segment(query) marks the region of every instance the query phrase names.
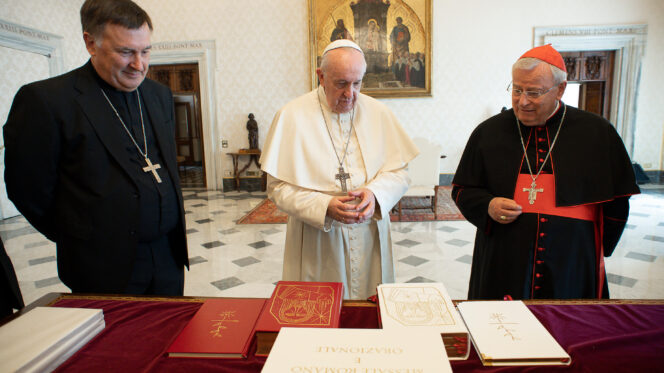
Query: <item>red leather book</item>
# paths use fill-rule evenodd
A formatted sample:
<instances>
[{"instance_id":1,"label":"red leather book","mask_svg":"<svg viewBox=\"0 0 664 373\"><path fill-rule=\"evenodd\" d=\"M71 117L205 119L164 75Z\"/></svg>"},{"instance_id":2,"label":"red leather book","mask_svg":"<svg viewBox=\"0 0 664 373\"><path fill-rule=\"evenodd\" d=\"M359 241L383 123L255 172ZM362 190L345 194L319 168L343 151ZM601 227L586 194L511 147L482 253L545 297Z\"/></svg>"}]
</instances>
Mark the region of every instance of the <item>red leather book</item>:
<instances>
[{"instance_id":1,"label":"red leather book","mask_svg":"<svg viewBox=\"0 0 664 373\"><path fill-rule=\"evenodd\" d=\"M249 347L252 340L254 328L259 315L265 304L265 299L218 298L206 300L200 308L176 338L167 351L169 357L223 358L246 358Z\"/></svg>"},{"instance_id":2,"label":"red leather book","mask_svg":"<svg viewBox=\"0 0 664 373\"><path fill-rule=\"evenodd\" d=\"M257 349L256 356L267 356L281 327L303 327L338 328L340 318L343 295L343 284L338 282L315 282L279 281L263 310L256 324Z\"/></svg>"}]
</instances>

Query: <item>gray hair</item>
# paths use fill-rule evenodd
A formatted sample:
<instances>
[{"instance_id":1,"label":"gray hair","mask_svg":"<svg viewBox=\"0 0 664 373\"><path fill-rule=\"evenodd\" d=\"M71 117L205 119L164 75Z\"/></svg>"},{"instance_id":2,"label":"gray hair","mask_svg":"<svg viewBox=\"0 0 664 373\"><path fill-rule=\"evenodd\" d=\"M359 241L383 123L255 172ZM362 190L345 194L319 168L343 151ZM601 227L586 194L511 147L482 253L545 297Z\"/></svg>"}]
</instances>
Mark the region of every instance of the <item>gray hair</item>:
<instances>
[{"instance_id":1,"label":"gray hair","mask_svg":"<svg viewBox=\"0 0 664 373\"><path fill-rule=\"evenodd\" d=\"M324 53L321 58L320 68L322 72L325 72L329 64L329 60L328 56L330 51ZM335 49L353 50L363 55L362 61L364 66L363 69L366 72L367 65L366 60L363 53L352 47L341 47Z\"/></svg>"},{"instance_id":2,"label":"gray hair","mask_svg":"<svg viewBox=\"0 0 664 373\"><path fill-rule=\"evenodd\" d=\"M545 63L550 67L553 77L555 85L558 85L566 81L567 77L567 73L559 68L546 62L536 58L527 57L518 60L513 64L512 69L512 74L515 70L519 69L524 70L532 70L540 64Z\"/></svg>"},{"instance_id":3,"label":"gray hair","mask_svg":"<svg viewBox=\"0 0 664 373\"><path fill-rule=\"evenodd\" d=\"M106 24L114 24L133 30L138 29L146 23L150 30L153 30L152 22L148 14L141 8L131 0L86 0L80 10L82 29L95 37L99 38L104 30Z\"/></svg>"}]
</instances>

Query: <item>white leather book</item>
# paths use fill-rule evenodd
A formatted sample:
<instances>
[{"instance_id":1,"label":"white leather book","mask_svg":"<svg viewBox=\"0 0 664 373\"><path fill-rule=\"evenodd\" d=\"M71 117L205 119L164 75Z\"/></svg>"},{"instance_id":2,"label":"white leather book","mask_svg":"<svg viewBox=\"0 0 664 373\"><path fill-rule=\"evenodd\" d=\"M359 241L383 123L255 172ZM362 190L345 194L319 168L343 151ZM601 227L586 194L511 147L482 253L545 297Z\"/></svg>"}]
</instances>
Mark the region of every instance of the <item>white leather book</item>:
<instances>
[{"instance_id":1,"label":"white leather book","mask_svg":"<svg viewBox=\"0 0 664 373\"><path fill-rule=\"evenodd\" d=\"M71 356L104 328L105 324L102 310L98 309L65 308L58 307L36 307L25 314L0 327L0 372L50 372Z\"/></svg>"},{"instance_id":2,"label":"white leather book","mask_svg":"<svg viewBox=\"0 0 664 373\"><path fill-rule=\"evenodd\" d=\"M338 329L316 328L285 328L281 329L263 368L262 373L305 372L404 372L439 373L452 372L448 359L440 350L444 350L442 341L438 333L424 330L416 331L388 331L380 329Z\"/></svg>"},{"instance_id":3,"label":"white leather book","mask_svg":"<svg viewBox=\"0 0 664 373\"><path fill-rule=\"evenodd\" d=\"M447 356L451 360L460 360L467 359L470 349L470 344L466 327L442 283L398 283L379 285L377 289L381 324L383 329L388 330L415 329L422 329L433 330L440 334L445 346Z\"/></svg>"},{"instance_id":4,"label":"white leather book","mask_svg":"<svg viewBox=\"0 0 664 373\"><path fill-rule=\"evenodd\" d=\"M467 326L472 338L473 343L480 358L485 366L512 365L569 365L572 359L522 301L468 301L457 304L460 313Z\"/></svg>"}]
</instances>

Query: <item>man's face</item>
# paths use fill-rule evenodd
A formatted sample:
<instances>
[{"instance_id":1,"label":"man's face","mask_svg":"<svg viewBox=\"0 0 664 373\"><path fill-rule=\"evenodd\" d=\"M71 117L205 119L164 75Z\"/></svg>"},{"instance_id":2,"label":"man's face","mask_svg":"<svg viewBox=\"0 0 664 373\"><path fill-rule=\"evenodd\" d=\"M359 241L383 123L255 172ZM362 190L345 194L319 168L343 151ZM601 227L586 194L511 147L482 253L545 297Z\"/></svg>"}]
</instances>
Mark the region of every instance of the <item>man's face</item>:
<instances>
[{"instance_id":1,"label":"man's face","mask_svg":"<svg viewBox=\"0 0 664 373\"><path fill-rule=\"evenodd\" d=\"M319 80L325 91L328 105L333 112L338 113L346 113L352 110L356 101L361 88L362 82L366 67L363 56L359 51L349 48L338 48L328 52L328 63L325 73L320 69L317 70Z\"/></svg>"},{"instance_id":2,"label":"man's face","mask_svg":"<svg viewBox=\"0 0 664 373\"><path fill-rule=\"evenodd\" d=\"M100 36L96 37L84 31L84 38L93 66L102 79L118 90L129 92L135 90L143 81L148 71L150 51L151 47L150 41L151 31L146 23L137 29L128 29L122 26L108 23Z\"/></svg>"},{"instance_id":3,"label":"man's face","mask_svg":"<svg viewBox=\"0 0 664 373\"><path fill-rule=\"evenodd\" d=\"M515 69L512 75L512 84L513 88L524 91L538 91L543 92L553 87L551 90L536 99L527 98L525 92L518 96L512 94L512 106L517 117L524 125L529 126L543 125L556 107L556 102L562 98L566 85L565 81L554 88L554 79L549 65L545 63L541 63L531 70Z\"/></svg>"}]
</instances>

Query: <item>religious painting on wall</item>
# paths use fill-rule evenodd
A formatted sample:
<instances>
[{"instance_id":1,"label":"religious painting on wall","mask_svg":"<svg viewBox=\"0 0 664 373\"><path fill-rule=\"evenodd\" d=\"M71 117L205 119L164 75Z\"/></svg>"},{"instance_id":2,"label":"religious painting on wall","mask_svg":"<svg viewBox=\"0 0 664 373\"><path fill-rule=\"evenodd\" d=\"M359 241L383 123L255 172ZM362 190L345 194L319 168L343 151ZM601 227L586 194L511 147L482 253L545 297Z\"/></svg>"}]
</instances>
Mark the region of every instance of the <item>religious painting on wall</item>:
<instances>
[{"instance_id":1,"label":"religious painting on wall","mask_svg":"<svg viewBox=\"0 0 664 373\"><path fill-rule=\"evenodd\" d=\"M375 97L412 97L431 96L431 32L432 0L309 0L310 30L310 56L312 89L319 85L315 69L319 67L322 52L330 42L339 39L349 39L358 44L363 50L367 64L367 70L363 80L362 93Z\"/></svg>"}]
</instances>

